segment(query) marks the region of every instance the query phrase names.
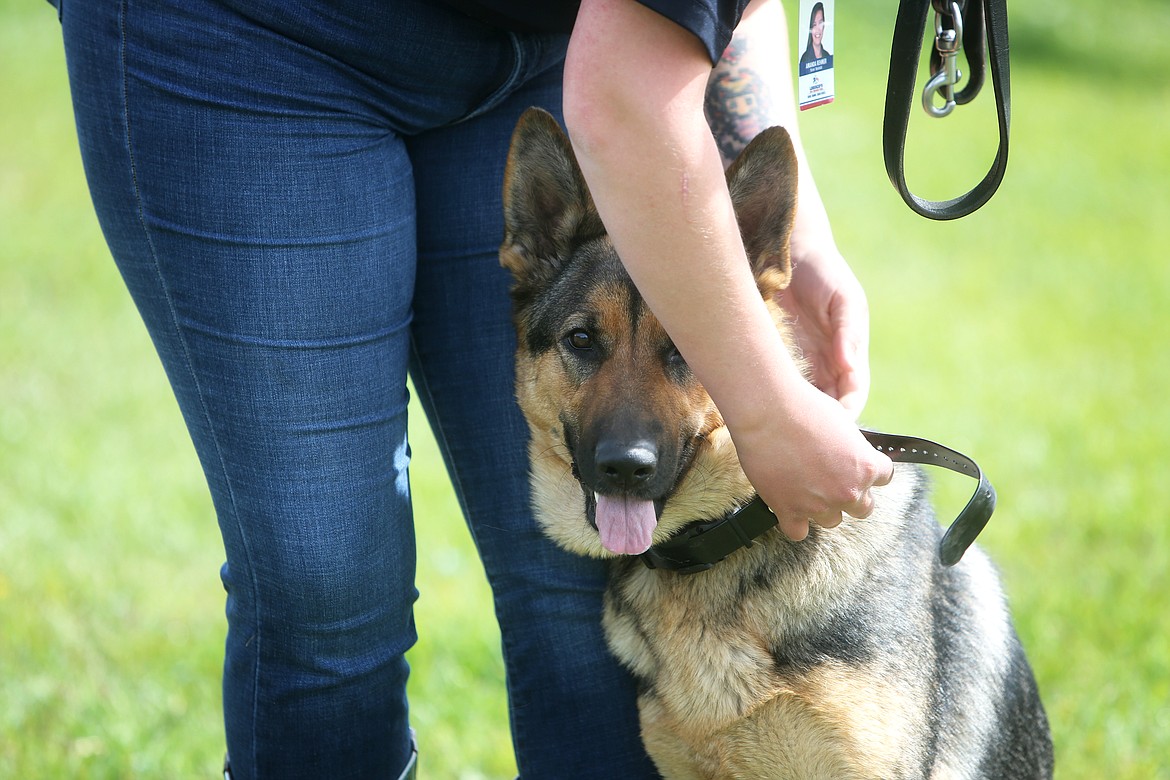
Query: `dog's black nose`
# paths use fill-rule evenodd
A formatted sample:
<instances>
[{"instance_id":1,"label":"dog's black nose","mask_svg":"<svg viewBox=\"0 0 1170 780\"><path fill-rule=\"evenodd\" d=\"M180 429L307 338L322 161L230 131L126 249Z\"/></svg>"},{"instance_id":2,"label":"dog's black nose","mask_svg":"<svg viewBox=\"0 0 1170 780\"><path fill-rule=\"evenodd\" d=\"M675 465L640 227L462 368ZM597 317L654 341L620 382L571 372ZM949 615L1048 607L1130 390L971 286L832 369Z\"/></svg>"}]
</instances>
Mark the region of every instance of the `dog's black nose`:
<instances>
[{"instance_id":1,"label":"dog's black nose","mask_svg":"<svg viewBox=\"0 0 1170 780\"><path fill-rule=\"evenodd\" d=\"M597 446L595 452L595 460L598 476L606 487L618 490L631 490L651 479L655 474L658 462L656 447L651 442L640 442L635 444L601 441Z\"/></svg>"}]
</instances>

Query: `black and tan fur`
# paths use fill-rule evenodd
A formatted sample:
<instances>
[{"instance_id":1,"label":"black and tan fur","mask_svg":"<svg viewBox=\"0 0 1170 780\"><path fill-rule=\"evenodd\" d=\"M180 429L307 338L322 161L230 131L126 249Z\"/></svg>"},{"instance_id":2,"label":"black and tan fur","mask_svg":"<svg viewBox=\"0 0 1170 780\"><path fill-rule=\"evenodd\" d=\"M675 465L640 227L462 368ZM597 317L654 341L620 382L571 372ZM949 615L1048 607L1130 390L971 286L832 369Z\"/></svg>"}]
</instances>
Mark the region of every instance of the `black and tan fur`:
<instances>
[{"instance_id":1,"label":"black and tan fur","mask_svg":"<svg viewBox=\"0 0 1170 780\"><path fill-rule=\"evenodd\" d=\"M939 533L919 470L899 465L893 483L878 490L873 516L828 530L814 527L806 541L792 543L775 529L706 572L690 575L648 569L638 558L615 556L603 620L610 647L638 680L642 740L665 778L956 778L1050 778L1052 744L1032 673L1014 631L993 566L977 547L952 569L938 564ZM753 496L721 417L635 289L608 241L566 139L551 116L535 110L525 113L513 137L504 192L506 232L500 261L514 276L517 396L529 423L533 500L539 522L555 542L582 555L609 557L593 524L596 494L624 493L653 501L659 519L652 539L660 543L692 521L722 516ZM788 239L795 205L796 163L787 133L775 127L757 137L728 171L729 185L758 286L782 330L787 329L772 299L789 279Z\"/></svg>"}]
</instances>

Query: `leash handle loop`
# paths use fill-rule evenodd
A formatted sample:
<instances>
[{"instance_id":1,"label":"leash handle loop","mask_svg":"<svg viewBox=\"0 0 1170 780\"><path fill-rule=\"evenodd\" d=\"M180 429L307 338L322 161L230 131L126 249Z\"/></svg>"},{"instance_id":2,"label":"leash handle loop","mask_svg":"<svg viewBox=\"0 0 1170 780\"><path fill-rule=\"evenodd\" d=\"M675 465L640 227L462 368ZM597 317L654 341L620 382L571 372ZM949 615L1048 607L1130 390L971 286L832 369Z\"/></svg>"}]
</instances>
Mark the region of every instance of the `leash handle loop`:
<instances>
[{"instance_id":1,"label":"leash handle loop","mask_svg":"<svg viewBox=\"0 0 1170 780\"><path fill-rule=\"evenodd\" d=\"M967 14L964 22L960 4L956 2L942 3L935 0L901 0L896 20L892 46L883 127L883 151L886 170L891 181L909 207L919 215L938 220L949 220L969 215L987 202L996 191L1006 171L1010 131L1010 83L1007 0L967 0ZM943 41L943 48L955 47L949 55L936 46L934 74L922 96L922 103L931 116L946 116L956 105L969 104L983 85L983 54L989 52L996 106L999 141L996 155L985 177L965 194L946 201L926 200L910 191L904 172L905 144L911 109L914 102L918 65L928 13L933 4L936 12L936 39L944 32L954 32L954 40ZM957 68L958 40L966 49L971 75L967 86L957 93L952 90L960 77ZM933 96L940 91L946 102L941 110L934 106ZM954 66L954 80L948 69Z\"/></svg>"}]
</instances>

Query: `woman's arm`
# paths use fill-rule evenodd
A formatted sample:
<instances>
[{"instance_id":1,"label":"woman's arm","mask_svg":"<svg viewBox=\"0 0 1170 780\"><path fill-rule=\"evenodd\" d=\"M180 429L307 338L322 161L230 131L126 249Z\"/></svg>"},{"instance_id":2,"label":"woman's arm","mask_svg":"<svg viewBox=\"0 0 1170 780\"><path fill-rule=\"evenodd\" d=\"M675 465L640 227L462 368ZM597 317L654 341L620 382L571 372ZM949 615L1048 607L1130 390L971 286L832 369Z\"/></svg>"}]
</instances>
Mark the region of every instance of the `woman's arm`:
<instances>
[{"instance_id":1,"label":"woman's arm","mask_svg":"<svg viewBox=\"0 0 1170 780\"><path fill-rule=\"evenodd\" d=\"M798 342L813 367L813 382L823 391L838 399L855 417L860 414L868 397L869 381L868 357L869 317L865 292L836 246L829 220L801 143L792 74L788 32L784 8L778 0L758 0L749 5L732 41L710 76L704 108L726 167L756 134L771 125L785 126L793 140L799 165L799 200L790 253L796 270L790 288L780 296L780 303L792 317Z\"/></svg>"},{"instance_id":2,"label":"woman's arm","mask_svg":"<svg viewBox=\"0 0 1170 780\"><path fill-rule=\"evenodd\" d=\"M567 129L600 215L633 280L723 414L749 479L780 519L783 531L793 538L805 537L809 518L828 526L840 522L841 512L864 518L872 510L869 487L889 480L893 465L864 440L850 415L836 402L806 382L790 357L754 284L725 181L721 156L702 112L712 65L699 41L684 29L632 0L583 0L566 61L564 107Z\"/></svg>"}]
</instances>

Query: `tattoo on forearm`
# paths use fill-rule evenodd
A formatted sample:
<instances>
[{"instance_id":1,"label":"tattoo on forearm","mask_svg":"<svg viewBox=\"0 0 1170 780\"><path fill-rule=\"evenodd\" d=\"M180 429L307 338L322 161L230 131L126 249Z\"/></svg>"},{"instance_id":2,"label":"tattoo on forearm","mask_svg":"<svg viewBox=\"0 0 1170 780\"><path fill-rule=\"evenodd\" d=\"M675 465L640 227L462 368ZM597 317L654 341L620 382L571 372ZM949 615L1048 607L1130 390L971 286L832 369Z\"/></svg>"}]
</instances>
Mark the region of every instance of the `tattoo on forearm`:
<instances>
[{"instance_id":1,"label":"tattoo on forearm","mask_svg":"<svg viewBox=\"0 0 1170 780\"><path fill-rule=\"evenodd\" d=\"M725 163L734 159L753 137L768 126L768 117L774 109L767 85L757 73L742 63L746 42L733 40L725 51L710 80L705 99L705 113Z\"/></svg>"}]
</instances>

